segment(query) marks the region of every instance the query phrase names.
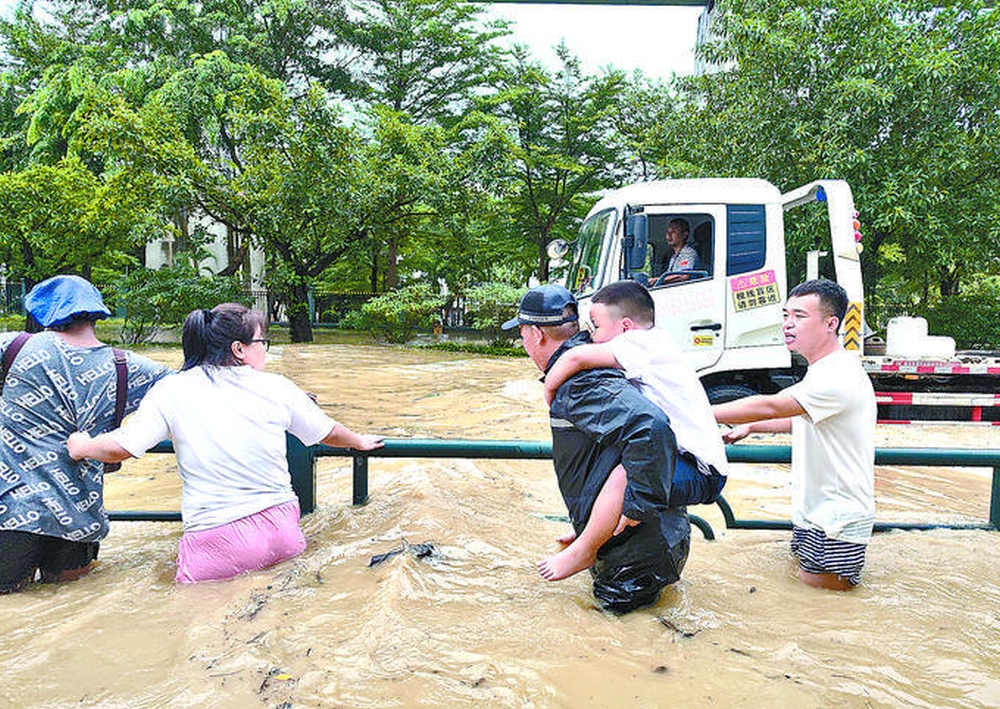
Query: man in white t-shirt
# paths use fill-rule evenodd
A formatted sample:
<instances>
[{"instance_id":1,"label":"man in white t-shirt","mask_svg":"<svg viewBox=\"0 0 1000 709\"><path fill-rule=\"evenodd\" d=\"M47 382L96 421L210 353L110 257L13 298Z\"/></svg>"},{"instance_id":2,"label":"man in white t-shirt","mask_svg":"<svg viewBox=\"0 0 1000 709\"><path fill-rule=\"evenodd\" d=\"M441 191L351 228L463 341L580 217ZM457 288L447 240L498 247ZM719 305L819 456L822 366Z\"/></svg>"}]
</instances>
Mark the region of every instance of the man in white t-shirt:
<instances>
[{"instance_id":1,"label":"man in white t-shirt","mask_svg":"<svg viewBox=\"0 0 1000 709\"><path fill-rule=\"evenodd\" d=\"M810 586L846 591L858 583L875 517L874 482L874 434L877 408L872 386L857 357L842 348L837 334L849 301L843 288L830 280L810 280L793 288L784 309L784 332L787 348L802 355L809 364L806 376L798 383L774 395L749 397L713 407L719 423L740 424L723 436L727 442L735 442L754 432L792 432L792 505L793 527L792 551L799 561L799 577Z\"/></svg>"}]
</instances>

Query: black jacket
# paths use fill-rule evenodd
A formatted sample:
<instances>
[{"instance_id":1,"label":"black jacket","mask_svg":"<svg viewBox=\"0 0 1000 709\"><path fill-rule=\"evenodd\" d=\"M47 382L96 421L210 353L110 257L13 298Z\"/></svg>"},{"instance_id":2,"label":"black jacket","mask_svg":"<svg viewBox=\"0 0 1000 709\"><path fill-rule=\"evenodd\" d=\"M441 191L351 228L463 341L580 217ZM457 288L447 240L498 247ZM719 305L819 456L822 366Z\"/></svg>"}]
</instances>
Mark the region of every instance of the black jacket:
<instances>
[{"instance_id":1,"label":"black jacket","mask_svg":"<svg viewBox=\"0 0 1000 709\"><path fill-rule=\"evenodd\" d=\"M690 530L686 509L667 505L677 452L675 439L667 415L640 393L617 369L592 369L576 374L558 388L550 409L554 465L560 490L578 535L587 523L595 498L614 467L621 461L628 477L622 513L642 523L627 529L600 548L594 568L594 592L606 609L621 613L656 602L663 587L678 580L689 552ZM546 369L550 368L567 349L590 342L587 333L580 333L564 343L552 356Z\"/></svg>"}]
</instances>

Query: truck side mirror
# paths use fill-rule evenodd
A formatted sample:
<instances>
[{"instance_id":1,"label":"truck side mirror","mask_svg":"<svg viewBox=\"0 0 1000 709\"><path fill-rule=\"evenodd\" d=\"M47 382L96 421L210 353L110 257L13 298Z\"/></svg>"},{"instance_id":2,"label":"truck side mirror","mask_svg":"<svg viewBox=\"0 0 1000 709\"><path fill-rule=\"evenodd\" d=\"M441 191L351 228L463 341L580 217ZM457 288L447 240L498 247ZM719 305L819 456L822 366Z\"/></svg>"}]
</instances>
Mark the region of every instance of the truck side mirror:
<instances>
[{"instance_id":1,"label":"truck side mirror","mask_svg":"<svg viewBox=\"0 0 1000 709\"><path fill-rule=\"evenodd\" d=\"M569 243L564 239L559 238L549 242L546 249L548 257L552 260L562 260L569 252Z\"/></svg>"},{"instance_id":2,"label":"truck side mirror","mask_svg":"<svg viewBox=\"0 0 1000 709\"><path fill-rule=\"evenodd\" d=\"M640 271L645 267L648 244L648 222L646 214L642 213L628 214L625 223L625 230L623 246L623 272L621 276L624 279L630 279L633 273Z\"/></svg>"}]
</instances>

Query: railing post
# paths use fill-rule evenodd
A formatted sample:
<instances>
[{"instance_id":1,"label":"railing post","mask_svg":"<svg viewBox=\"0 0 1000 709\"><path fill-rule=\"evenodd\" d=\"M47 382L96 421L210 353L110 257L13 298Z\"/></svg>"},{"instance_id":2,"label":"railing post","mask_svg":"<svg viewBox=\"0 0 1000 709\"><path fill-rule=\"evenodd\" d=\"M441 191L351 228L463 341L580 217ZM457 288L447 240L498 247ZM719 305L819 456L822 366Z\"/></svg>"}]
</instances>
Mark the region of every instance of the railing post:
<instances>
[{"instance_id":1,"label":"railing post","mask_svg":"<svg viewBox=\"0 0 1000 709\"><path fill-rule=\"evenodd\" d=\"M715 539L714 531L709 523L698 515L689 514L689 520L690 524L698 528L702 532L705 539L709 541L714 541Z\"/></svg>"},{"instance_id":2,"label":"railing post","mask_svg":"<svg viewBox=\"0 0 1000 709\"><path fill-rule=\"evenodd\" d=\"M1000 466L993 468L993 472L991 496L989 520L994 530L1000 531Z\"/></svg>"},{"instance_id":3,"label":"railing post","mask_svg":"<svg viewBox=\"0 0 1000 709\"><path fill-rule=\"evenodd\" d=\"M286 453L292 486L298 498L300 507L300 515L311 514L316 508L316 489L315 458L314 449L306 446L297 438L290 434L286 434Z\"/></svg>"},{"instance_id":4,"label":"railing post","mask_svg":"<svg viewBox=\"0 0 1000 709\"><path fill-rule=\"evenodd\" d=\"M353 467L353 496L352 503L357 506L366 504L368 500L368 456L359 454L352 455Z\"/></svg>"}]
</instances>

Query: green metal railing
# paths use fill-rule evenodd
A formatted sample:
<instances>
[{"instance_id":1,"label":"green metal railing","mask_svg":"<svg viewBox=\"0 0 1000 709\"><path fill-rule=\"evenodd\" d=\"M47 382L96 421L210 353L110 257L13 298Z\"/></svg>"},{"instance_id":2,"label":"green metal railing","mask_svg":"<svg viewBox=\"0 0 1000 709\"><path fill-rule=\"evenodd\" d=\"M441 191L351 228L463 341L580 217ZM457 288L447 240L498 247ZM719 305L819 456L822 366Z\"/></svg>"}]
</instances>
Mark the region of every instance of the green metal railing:
<instances>
[{"instance_id":1,"label":"green metal railing","mask_svg":"<svg viewBox=\"0 0 1000 709\"><path fill-rule=\"evenodd\" d=\"M387 439L382 448L366 452L320 445L307 448L293 436L288 436L288 458L292 481L303 515L312 512L316 505L316 459L320 457L348 457L352 459L353 484L352 501L354 505L363 505L368 499L369 459L374 458L438 458L543 460L552 458L552 443L545 441ZM978 467L993 468L988 521L980 523L953 524L945 523L875 523L875 532L888 530L967 529L1000 530L1000 450L993 449L881 448L876 450L876 465L909 465L933 467ZM790 446L754 445L727 445L729 462L767 464L791 462ZM792 528L789 520L737 519L726 499L717 500L727 529L761 529L786 530ZM118 521L180 521L180 512L123 511L109 513L110 519ZM715 532L707 521L696 515L690 515L691 523L698 527L707 539L715 539ZM163 442L151 452L172 453L170 442Z\"/></svg>"}]
</instances>

